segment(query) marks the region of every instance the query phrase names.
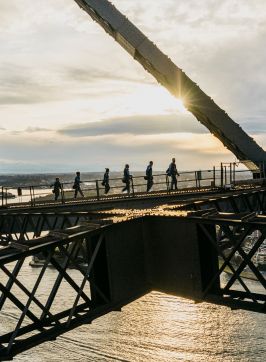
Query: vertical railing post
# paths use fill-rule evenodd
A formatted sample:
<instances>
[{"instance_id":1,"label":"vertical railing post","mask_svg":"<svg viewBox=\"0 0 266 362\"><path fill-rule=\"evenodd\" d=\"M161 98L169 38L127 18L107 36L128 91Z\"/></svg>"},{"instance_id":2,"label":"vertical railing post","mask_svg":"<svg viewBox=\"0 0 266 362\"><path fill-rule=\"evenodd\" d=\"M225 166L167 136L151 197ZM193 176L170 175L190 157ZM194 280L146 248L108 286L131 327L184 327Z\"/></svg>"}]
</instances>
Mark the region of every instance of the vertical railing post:
<instances>
[{"instance_id":1,"label":"vertical railing post","mask_svg":"<svg viewBox=\"0 0 266 362\"><path fill-rule=\"evenodd\" d=\"M201 171L197 171L198 184L199 190L201 187L201 181L202 175Z\"/></svg>"},{"instance_id":2,"label":"vertical railing post","mask_svg":"<svg viewBox=\"0 0 266 362\"><path fill-rule=\"evenodd\" d=\"M4 205L4 188L2 185L2 208Z\"/></svg>"},{"instance_id":3,"label":"vertical railing post","mask_svg":"<svg viewBox=\"0 0 266 362\"><path fill-rule=\"evenodd\" d=\"M33 200L33 204L35 207L35 188L33 185L32 187Z\"/></svg>"},{"instance_id":4,"label":"vertical railing post","mask_svg":"<svg viewBox=\"0 0 266 362\"><path fill-rule=\"evenodd\" d=\"M7 207L8 204L8 190L6 187L5 192L5 201Z\"/></svg>"},{"instance_id":5,"label":"vertical railing post","mask_svg":"<svg viewBox=\"0 0 266 362\"><path fill-rule=\"evenodd\" d=\"M61 201L63 205L65 202L64 187L64 183L62 183L61 186Z\"/></svg>"},{"instance_id":6,"label":"vertical railing post","mask_svg":"<svg viewBox=\"0 0 266 362\"><path fill-rule=\"evenodd\" d=\"M166 183L167 193L170 193L169 184L169 177L166 173Z\"/></svg>"},{"instance_id":7,"label":"vertical railing post","mask_svg":"<svg viewBox=\"0 0 266 362\"><path fill-rule=\"evenodd\" d=\"M30 200L31 206L33 206L33 202L32 193L32 187L31 186L29 187L30 193Z\"/></svg>"},{"instance_id":8,"label":"vertical railing post","mask_svg":"<svg viewBox=\"0 0 266 362\"><path fill-rule=\"evenodd\" d=\"M227 183L227 167L225 164L224 169L224 185L228 184Z\"/></svg>"},{"instance_id":9,"label":"vertical railing post","mask_svg":"<svg viewBox=\"0 0 266 362\"><path fill-rule=\"evenodd\" d=\"M223 187L223 163L221 163L220 174L220 186Z\"/></svg>"},{"instance_id":10,"label":"vertical railing post","mask_svg":"<svg viewBox=\"0 0 266 362\"><path fill-rule=\"evenodd\" d=\"M215 189L216 185L216 170L214 165L213 167L213 186Z\"/></svg>"},{"instance_id":11,"label":"vertical railing post","mask_svg":"<svg viewBox=\"0 0 266 362\"><path fill-rule=\"evenodd\" d=\"M230 175L229 180L230 178L230 186L232 183L232 164L230 161L229 169Z\"/></svg>"},{"instance_id":12,"label":"vertical railing post","mask_svg":"<svg viewBox=\"0 0 266 362\"><path fill-rule=\"evenodd\" d=\"M226 165L224 165L224 185L228 184L227 183L226 180L227 182L227 171L226 173L227 169L226 171Z\"/></svg>"},{"instance_id":13,"label":"vertical railing post","mask_svg":"<svg viewBox=\"0 0 266 362\"><path fill-rule=\"evenodd\" d=\"M18 202L19 203L23 202L22 201L22 189L23 188L19 187L17 188Z\"/></svg>"},{"instance_id":14,"label":"vertical railing post","mask_svg":"<svg viewBox=\"0 0 266 362\"><path fill-rule=\"evenodd\" d=\"M135 196L134 183L134 179L132 175L131 179L132 191L132 196L134 197Z\"/></svg>"},{"instance_id":15,"label":"vertical railing post","mask_svg":"<svg viewBox=\"0 0 266 362\"><path fill-rule=\"evenodd\" d=\"M97 200L100 200L100 193L98 180L96 180L96 186Z\"/></svg>"}]
</instances>

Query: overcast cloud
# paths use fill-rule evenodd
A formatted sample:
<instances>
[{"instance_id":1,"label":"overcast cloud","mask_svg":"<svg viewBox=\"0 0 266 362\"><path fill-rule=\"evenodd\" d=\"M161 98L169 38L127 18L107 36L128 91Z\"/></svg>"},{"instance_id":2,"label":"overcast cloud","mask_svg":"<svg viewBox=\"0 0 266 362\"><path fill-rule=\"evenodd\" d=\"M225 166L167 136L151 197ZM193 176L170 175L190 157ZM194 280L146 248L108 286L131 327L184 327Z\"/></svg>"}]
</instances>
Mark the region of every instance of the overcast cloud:
<instances>
[{"instance_id":1,"label":"overcast cloud","mask_svg":"<svg viewBox=\"0 0 266 362\"><path fill-rule=\"evenodd\" d=\"M124 117L119 117L108 119L98 122L92 122L84 124L67 127L59 131L60 133L74 137L81 137L105 135L131 134L134 135L152 135L176 133L206 133L206 128L195 122L190 115L181 114L183 115L144 115Z\"/></svg>"},{"instance_id":2,"label":"overcast cloud","mask_svg":"<svg viewBox=\"0 0 266 362\"><path fill-rule=\"evenodd\" d=\"M216 162L234 160L233 156L190 115L181 113L173 100L141 67L71 0L7 0L0 2L0 102L1 162L4 171L14 172L39 168L44 171L67 170L77 166L87 170L100 169L107 163L117 170L128 160L135 169L142 167L151 157L157 161L157 167L163 169L172 155L176 155L181 169L211 166ZM114 4L123 12L209 95L222 108L264 147L266 146L266 74L265 70L266 58L265 38L266 34L266 0L215 0L179 2L175 0L156 1L152 0L113 0Z\"/></svg>"}]
</instances>

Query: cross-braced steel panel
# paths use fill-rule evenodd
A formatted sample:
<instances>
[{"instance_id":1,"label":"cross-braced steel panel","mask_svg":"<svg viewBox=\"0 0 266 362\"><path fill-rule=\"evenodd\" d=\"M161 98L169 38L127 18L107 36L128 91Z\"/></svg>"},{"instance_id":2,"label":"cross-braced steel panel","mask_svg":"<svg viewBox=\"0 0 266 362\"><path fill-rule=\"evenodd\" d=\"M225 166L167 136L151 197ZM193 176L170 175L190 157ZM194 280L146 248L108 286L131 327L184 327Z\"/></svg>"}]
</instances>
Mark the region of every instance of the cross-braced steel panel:
<instances>
[{"instance_id":1,"label":"cross-braced steel panel","mask_svg":"<svg viewBox=\"0 0 266 362\"><path fill-rule=\"evenodd\" d=\"M176 209L183 210L191 210L195 211L213 208L220 212L230 212L234 213L247 212L256 212L264 214L266 210L266 193L264 189L259 190L255 190L247 192L244 192L226 195L199 199L195 201L178 206L177 204Z\"/></svg>"},{"instance_id":2,"label":"cross-braced steel panel","mask_svg":"<svg viewBox=\"0 0 266 362\"><path fill-rule=\"evenodd\" d=\"M104 233L87 231L77 233L73 235L62 234L60 239L54 242L55 236L51 235L45 238L37 239L30 245L23 243L25 250L19 252L11 248L1 250L0 259L1 280L0 285L0 310L12 318L1 327L2 331L0 338L0 360L10 359L16 354L44 341L53 339L64 332L84 323L89 322L96 317L107 312L113 307L110 303L110 298L107 287L96 283L93 277L93 267L96 260L102 264L106 262L104 258ZM31 280L28 284L21 272L23 268L28 267L29 257L40 253L44 256L42 266L31 276ZM82 250L83 257L82 263L79 262L77 257ZM52 279L50 272L47 277L47 270L53 266ZM108 275L106 275L104 284L108 284ZM37 241L42 242L39 246Z\"/></svg>"},{"instance_id":3,"label":"cross-braced steel panel","mask_svg":"<svg viewBox=\"0 0 266 362\"><path fill-rule=\"evenodd\" d=\"M201 215L188 217L190 219L197 222L199 230L203 234L208 247L215 249L219 260L219 269L210 279L203 292L203 299L220 302L234 308L242 308L264 313L266 312L266 226L266 216L257 216L255 212L250 213L234 214L218 213L213 209L208 212L204 211L199 212ZM216 285L217 279L220 279L220 291L219 295L214 296L211 291L213 286ZM216 232L212 235L208 230L207 225L215 225Z\"/></svg>"},{"instance_id":4,"label":"cross-braced steel panel","mask_svg":"<svg viewBox=\"0 0 266 362\"><path fill-rule=\"evenodd\" d=\"M12 212L8 213L4 213L0 214L0 245L6 245L11 241L29 240L33 238L41 236L43 232L54 230L59 230L69 228L85 222L89 222L88 229L92 226L94 227L94 221L98 224L102 221L98 220L107 216L107 214L101 215L91 212L41 212L15 213Z\"/></svg>"}]
</instances>

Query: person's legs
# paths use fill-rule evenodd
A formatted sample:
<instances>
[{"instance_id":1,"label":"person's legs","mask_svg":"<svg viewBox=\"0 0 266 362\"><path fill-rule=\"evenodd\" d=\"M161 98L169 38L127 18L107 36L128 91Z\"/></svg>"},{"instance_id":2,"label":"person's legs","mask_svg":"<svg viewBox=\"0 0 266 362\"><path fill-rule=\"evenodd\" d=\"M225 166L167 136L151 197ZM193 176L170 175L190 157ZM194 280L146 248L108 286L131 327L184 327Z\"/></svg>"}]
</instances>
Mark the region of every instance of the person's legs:
<instances>
[{"instance_id":1,"label":"person's legs","mask_svg":"<svg viewBox=\"0 0 266 362\"><path fill-rule=\"evenodd\" d=\"M125 180L125 185L123 189L122 188L122 192L126 191L129 192L129 180Z\"/></svg>"},{"instance_id":2,"label":"person's legs","mask_svg":"<svg viewBox=\"0 0 266 362\"><path fill-rule=\"evenodd\" d=\"M172 175L171 179L171 183L170 190L173 190L174 181L174 177Z\"/></svg>"},{"instance_id":3,"label":"person's legs","mask_svg":"<svg viewBox=\"0 0 266 362\"><path fill-rule=\"evenodd\" d=\"M126 189L129 194L130 191L130 181L127 181L126 184Z\"/></svg>"},{"instance_id":4,"label":"person's legs","mask_svg":"<svg viewBox=\"0 0 266 362\"><path fill-rule=\"evenodd\" d=\"M175 175L173 177L172 175L171 189L172 191L173 189L174 187L176 191L177 187L177 179Z\"/></svg>"},{"instance_id":5,"label":"person's legs","mask_svg":"<svg viewBox=\"0 0 266 362\"><path fill-rule=\"evenodd\" d=\"M109 184L107 182L105 185L105 194L107 194L109 192L110 188Z\"/></svg>"},{"instance_id":6,"label":"person's legs","mask_svg":"<svg viewBox=\"0 0 266 362\"><path fill-rule=\"evenodd\" d=\"M84 197L83 191L82 191L80 187L77 188L79 189L77 189L81 196Z\"/></svg>"},{"instance_id":7,"label":"person's legs","mask_svg":"<svg viewBox=\"0 0 266 362\"><path fill-rule=\"evenodd\" d=\"M153 180L151 179L149 179L147 183L147 192L149 192L153 185Z\"/></svg>"}]
</instances>

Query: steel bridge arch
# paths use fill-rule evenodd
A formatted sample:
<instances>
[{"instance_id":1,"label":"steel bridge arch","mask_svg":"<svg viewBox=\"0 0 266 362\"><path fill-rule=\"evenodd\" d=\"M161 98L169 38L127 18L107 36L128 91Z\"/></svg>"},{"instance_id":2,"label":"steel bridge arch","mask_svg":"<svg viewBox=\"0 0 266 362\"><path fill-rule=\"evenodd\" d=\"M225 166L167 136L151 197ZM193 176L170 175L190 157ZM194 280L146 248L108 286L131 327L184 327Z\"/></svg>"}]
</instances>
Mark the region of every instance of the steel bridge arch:
<instances>
[{"instance_id":1,"label":"steel bridge arch","mask_svg":"<svg viewBox=\"0 0 266 362\"><path fill-rule=\"evenodd\" d=\"M108 0L75 0L76 3L95 21L138 62L163 86L172 94L178 98L182 98L188 111L192 113L200 123L201 123L216 137L243 163L252 171L265 168L264 163L266 163L266 152L235 122L229 116L229 115L216 104L213 99L203 92L198 85L189 78L182 69L177 66L125 16Z\"/></svg>"}]
</instances>

